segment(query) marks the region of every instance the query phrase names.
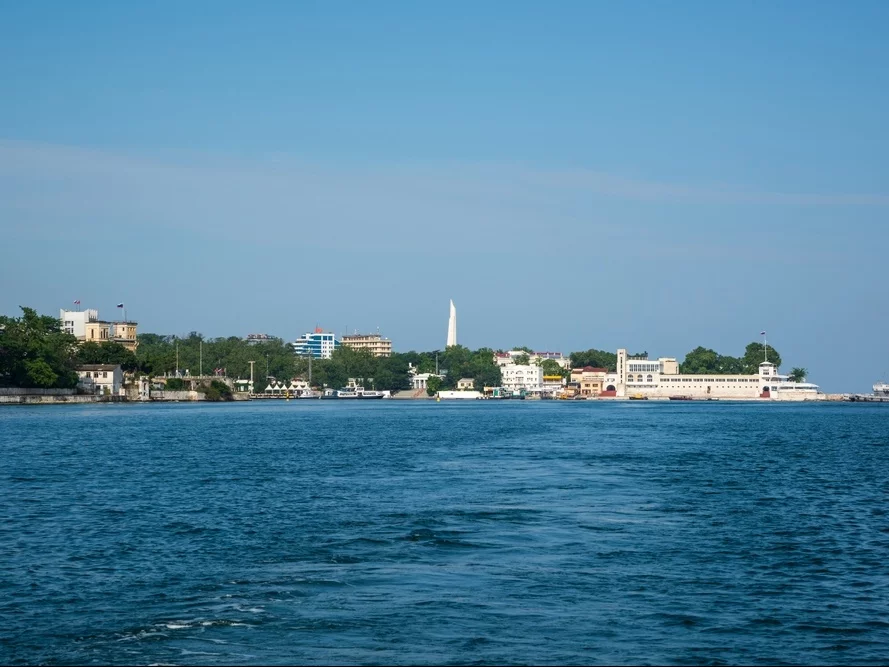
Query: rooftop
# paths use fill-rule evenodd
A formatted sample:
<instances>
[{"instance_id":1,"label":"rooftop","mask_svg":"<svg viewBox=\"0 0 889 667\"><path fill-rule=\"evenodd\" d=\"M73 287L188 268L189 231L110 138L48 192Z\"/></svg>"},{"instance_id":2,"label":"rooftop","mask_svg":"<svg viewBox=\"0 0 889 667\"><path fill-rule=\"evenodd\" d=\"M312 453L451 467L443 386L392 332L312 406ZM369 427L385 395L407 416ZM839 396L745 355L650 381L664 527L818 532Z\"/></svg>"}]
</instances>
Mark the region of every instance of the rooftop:
<instances>
[{"instance_id":1,"label":"rooftop","mask_svg":"<svg viewBox=\"0 0 889 667\"><path fill-rule=\"evenodd\" d=\"M120 369L120 365L112 364L84 364L76 368L77 371L112 371L118 369Z\"/></svg>"}]
</instances>

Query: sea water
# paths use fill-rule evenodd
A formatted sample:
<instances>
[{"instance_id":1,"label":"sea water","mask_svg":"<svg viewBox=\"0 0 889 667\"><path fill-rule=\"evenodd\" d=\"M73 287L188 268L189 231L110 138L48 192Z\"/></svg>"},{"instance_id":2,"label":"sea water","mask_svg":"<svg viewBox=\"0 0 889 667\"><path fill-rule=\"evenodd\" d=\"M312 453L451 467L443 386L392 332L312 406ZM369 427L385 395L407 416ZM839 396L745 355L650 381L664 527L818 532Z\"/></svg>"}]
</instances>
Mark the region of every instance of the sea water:
<instances>
[{"instance_id":1,"label":"sea water","mask_svg":"<svg viewBox=\"0 0 889 667\"><path fill-rule=\"evenodd\" d=\"M230 404L11 406L0 410L0 662L17 664L488 663L886 663L889 648L889 405L506 401L469 402L296 400Z\"/></svg>"}]
</instances>

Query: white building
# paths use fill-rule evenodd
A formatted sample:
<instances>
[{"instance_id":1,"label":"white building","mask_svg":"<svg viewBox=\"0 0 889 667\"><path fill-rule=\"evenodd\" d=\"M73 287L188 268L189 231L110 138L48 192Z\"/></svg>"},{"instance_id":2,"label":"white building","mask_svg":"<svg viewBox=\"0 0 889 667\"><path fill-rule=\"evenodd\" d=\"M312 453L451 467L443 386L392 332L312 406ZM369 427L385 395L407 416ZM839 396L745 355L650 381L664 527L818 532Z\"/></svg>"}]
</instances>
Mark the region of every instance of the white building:
<instances>
[{"instance_id":1,"label":"white building","mask_svg":"<svg viewBox=\"0 0 889 667\"><path fill-rule=\"evenodd\" d=\"M539 366L531 365L525 365L509 364L501 367L502 381L502 385L504 389L511 390L542 391L543 387L543 370Z\"/></svg>"},{"instance_id":2,"label":"white building","mask_svg":"<svg viewBox=\"0 0 889 667\"><path fill-rule=\"evenodd\" d=\"M98 310L94 309L89 309L78 311L71 311L60 308L60 318L63 332L74 336L80 340L84 340L86 335L86 324L89 322L98 322Z\"/></svg>"},{"instance_id":3,"label":"white building","mask_svg":"<svg viewBox=\"0 0 889 667\"><path fill-rule=\"evenodd\" d=\"M316 358L329 359L336 348L340 347L341 343L336 337L334 333L326 332L317 327L314 332L305 334L297 339L292 345L297 356L309 356Z\"/></svg>"},{"instance_id":4,"label":"white building","mask_svg":"<svg viewBox=\"0 0 889 667\"><path fill-rule=\"evenodd\" d=\"M129 321L100 321L97 309L90 309L75 311L60 309L61 328L63 332L74 336L80 342L93 342L98 343L115 342L121 344L129 350L134 352L138 345L137 338L137 323Z\"/></svg>"},{"instance_id":5,"label":"white building","mask_svg":"<svg viewBox=\"0 0 889 667\"><path fill-rule=\"evenodd\" d=\"M761 399L800 401L805 400L824 400L824 395L816 385L807 382L797 383L789 381L788 376L779 374L777 368L773 363L763 361L757 374L718 375L712 374L681 374L675 358L660 358L656 361L645 358L628 357L626 349L618 349L617 354L617 372L606 377L606 392L614 391L617 397L712 399L733 400Z\"/></svg>"},{"instance_id":6,"label":"white building","mask_svg":"<svg viewBox=\"0 0 889 667\"><path fill-rule=\"evenodd\" d=\"M532 365L538 365L547 359L555 360L562 369L570 368L570 358L563 356L561 352L528 352L521 350L511 350L507 352L499 352L494 354L494 362L501 367L506 365L515 363L515 359L523 355L527 355Z\"/></svg>"},{"instance_id":7,"label":"white building","mask_svg":"<svg viewBox=\"0 0 889 667\"><path fill-rule=\"evenodd\" d=\"M433 376L441 380L445 377L441 374L429 373L418 373L411 375L411 385L413 390L426 389L429 381Z\"/></svg>"},{"instance_id":8,"label":"white building","mask_svg":"<svg viewBox=\"0 0 889 667\"><path fill-rule=\"evenodd\" d=\"M88 393L117 396L123 394L123 372L120 365L102 364L88 364L77 367L76 371L79 377L78 386Z\"/></svg>"}]
</instances>

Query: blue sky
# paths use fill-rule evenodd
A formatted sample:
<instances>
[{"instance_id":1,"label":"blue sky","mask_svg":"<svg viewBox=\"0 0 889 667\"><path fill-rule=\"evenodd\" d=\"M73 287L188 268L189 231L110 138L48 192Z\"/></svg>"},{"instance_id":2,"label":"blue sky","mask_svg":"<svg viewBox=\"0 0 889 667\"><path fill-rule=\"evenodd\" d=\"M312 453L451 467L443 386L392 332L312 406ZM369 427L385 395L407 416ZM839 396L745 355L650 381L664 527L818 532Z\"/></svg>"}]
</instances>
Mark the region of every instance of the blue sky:
<instances>
[{"instance_id":1,"label":"blue sky","mask_svg":"<svg viewBox=\"0 0 889 667\"><path fill-rule=\"evenodd\" d=\"M889 371L889 292L885 278L889 200L889 43L889 3L851 2L376 3L68 2L3 3L0 14L0 221L4 250L0 271L0 312L12 314L21 303L51 313L77 299L110 317L121 300L142 331L228 335L262 331L291 338L317 325L336 330L381 330L399 350L441 348L446 336L448 298L458 305L460 341L472 347L521 345L562 350L626 347L679 358L698 343L734 355L766 328L788 367L802 364L827 391L863 391Z\"/></svg>"}]
</instances>

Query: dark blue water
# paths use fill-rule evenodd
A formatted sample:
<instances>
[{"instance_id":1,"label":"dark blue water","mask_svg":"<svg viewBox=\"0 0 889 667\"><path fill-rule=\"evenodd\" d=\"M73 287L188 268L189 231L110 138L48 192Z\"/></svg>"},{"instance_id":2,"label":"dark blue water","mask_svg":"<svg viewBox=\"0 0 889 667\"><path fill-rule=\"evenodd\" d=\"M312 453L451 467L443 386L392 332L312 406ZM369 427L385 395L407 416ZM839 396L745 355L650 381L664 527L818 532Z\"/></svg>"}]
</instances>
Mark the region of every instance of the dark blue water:
<instances>
[{"instance_id":1,"label":"dark blue water","mask_svg":"<svg viewBox=\"0 0 889 667\"><path fill-rule=\"evenodd\" d=\"M685 663L886 663L889 648L889 405L658 404L585 402L359 403L293 401L283 404L9 407L0 410L0 662L7 663Z\"/></svg>"}]
</instances>

